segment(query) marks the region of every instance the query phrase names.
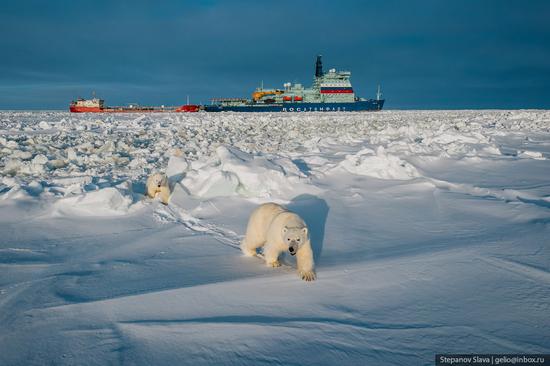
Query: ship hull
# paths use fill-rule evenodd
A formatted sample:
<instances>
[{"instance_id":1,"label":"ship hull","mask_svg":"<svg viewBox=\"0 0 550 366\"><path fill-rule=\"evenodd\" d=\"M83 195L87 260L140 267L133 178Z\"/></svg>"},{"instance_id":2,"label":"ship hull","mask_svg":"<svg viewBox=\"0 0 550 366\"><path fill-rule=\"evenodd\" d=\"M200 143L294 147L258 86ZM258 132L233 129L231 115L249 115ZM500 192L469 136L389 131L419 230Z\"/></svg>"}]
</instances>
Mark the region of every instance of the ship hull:
<instances>
[{"instance_id":1,"label":"ship hull","mask_svg":"<svg viewBox=\"0 0 550 366\"><path fill-rule=\"evenodd\" d=\"M139 107L135 108L121 107L87 107L75 106L71 105L69 108L70 112L75 113L155 113L178 112L199 112L199 106L191 105L186 105L179 107L162 108L154 107Z\"/></svg>"},{"instance_id":2,"label":"ship hull","mask_svg":"<svg viewBox=\"0 0 550 366\"><path fill-rule=\"evenodd\" d=\"M75 113L98 113L102 112L102 109L99 107L87 107L75 106L71 105L70 108L70 112Z\"/></svg>"},{"instance_id":3,"label":"ship hull","mask_svg":"<svg viewBox=\"0 0 550 366\"><path fill-rule=\"evenodd\" d=\"M222 112L226 111L231 112L285 112L289 113L304 112L347 112L370 111L379 111L383 109L384 100L368 100L349 103L289 103L263 104L260 103L256 104L238 105L232 106L214 104L204 106L205 111L210 112Z\"/></svg>"}]
</instances>

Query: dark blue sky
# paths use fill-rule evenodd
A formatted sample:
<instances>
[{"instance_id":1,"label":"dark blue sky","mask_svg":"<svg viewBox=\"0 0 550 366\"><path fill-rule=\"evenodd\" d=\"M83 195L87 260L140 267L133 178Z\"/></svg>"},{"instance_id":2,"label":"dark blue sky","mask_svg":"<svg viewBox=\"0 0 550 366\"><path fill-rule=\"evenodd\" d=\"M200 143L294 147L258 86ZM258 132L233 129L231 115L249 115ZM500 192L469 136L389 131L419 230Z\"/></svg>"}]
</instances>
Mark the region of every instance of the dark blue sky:
<instances>
[{"instance_id":1,"label":"dark blue sky","mask_svg":"<svg viewBox=\"0 0 550 366\"><path fill-rule=\"evenodd\" d=\"M313 76L315 54L322 53L325 69L332 67L350 70L355 91L362 97L374 97L377 83L382 85L388 108L550 108L550 0L509 1L505 0L396 0L358 1L346 0L206 1L18 0L3 2L0 8L0 109L66 109L70 100L78 96L90 96L92 89L110 105L137 102L143 104L182 104L189 93L193 102L206 102L212 97L248 96L263 79L265 86L280 87L287 81L297 81L309 85Z\"/></svg>"}]
</instances>

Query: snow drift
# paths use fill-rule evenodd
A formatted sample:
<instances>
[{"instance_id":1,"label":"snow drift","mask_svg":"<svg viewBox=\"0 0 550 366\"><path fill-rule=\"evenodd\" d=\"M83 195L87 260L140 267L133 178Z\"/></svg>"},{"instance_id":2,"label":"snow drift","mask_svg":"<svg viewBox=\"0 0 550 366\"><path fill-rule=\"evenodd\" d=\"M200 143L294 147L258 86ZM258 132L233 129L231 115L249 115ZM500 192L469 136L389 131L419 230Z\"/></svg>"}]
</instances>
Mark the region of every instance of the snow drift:
<instances>
[{"instance_id":1,"label":"snow drift","mask_svg":"<svg viewBox=\"0 0 550 366\"><path fill-rule=\"evenodd\" d=\"M347 155L343 161L339 163L335 169L343 169L354 174L368 176L381 179L390 179L405 180L414 178L420 176L415 167L396 156L388 154L383 146L378 146L376 152L369 148L363 149L355 154Z\"/></svg>"},{"instance_id":2,"label":"snow drift","mask_svg":"<svg viewBox=\"0 0 550 366\"><path fill-rule=\"evenodd\" d=\"M123 215L127 213L132 202L131 197L122 195L120 191L113 187L109 187L97 191L89 192L78 195L68 197L57 200L54 206L54 210L65 215L88 216L110 216Z\"/></svg>"},{"instance_id":3,"label":"snow drift","mask_svg":"<svg viewBox=\"0 0 550 366\"><path fill-rule=\"evenodd\" d=\"M289 198L293 195L309 191L319 191L316 188L308 185L308 179L290 159L272 155L246 153L234 147L220 146L216 150L214 155L203 161L196 161L191 164L191 169L187 171L181 183L195 196L206 198L237 195L253 198Z\"/></svg>"}]
</instances>

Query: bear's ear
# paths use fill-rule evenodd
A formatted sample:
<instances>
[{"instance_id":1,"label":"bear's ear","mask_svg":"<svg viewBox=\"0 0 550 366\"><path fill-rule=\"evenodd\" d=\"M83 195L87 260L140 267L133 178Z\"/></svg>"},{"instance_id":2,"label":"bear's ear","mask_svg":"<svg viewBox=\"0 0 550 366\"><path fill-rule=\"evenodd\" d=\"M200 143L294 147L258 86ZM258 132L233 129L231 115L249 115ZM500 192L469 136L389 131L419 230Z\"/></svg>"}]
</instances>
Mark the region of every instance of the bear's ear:
<instances>
[{"instance_id":1,"label":"bear's ear","mask_svg":"<svg viewBox=\"0 0 550 366\"><path fill-rule=\"evenodd\" d=\"M283 233L287 233L288 229L287 225L286 227L285 225L283 228Z\"/></svg>"},{"instance_id":2,"label":"bear's ear","mask_svg":"<svg viewBox=\"0 0 550 366\"><path fill-rule=\"evenodd\" d=\"M308 233L308 229L309 228L306 227L302 228L302 231L304 235L307 235Z\"/></svg>"}]
</instances>

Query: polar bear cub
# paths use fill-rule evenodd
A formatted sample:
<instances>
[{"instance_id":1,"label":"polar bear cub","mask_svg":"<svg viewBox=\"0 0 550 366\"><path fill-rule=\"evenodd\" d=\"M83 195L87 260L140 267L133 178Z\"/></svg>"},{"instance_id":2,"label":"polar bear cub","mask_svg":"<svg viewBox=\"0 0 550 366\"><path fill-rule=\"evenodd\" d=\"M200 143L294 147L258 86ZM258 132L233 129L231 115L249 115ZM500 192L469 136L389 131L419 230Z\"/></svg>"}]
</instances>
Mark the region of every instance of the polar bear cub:
<instances>
[{"instance_id":1,"label":"polar bear cub","mask_svg":"<svg viewBox=\"0 0 550 366\"><path fill-rule=\"evenodd\" d=\"M147 194L149 197L154 199L158 195L159 195L161 202L166 205L168 202L170 195L170 189L168 183L168 179L166 175L161 173L156 173L149 176L147 180Z\"/></svg>"},{"instance_id":2,"label":"polar bear cub","mask_svg":"<svg viewBox=\"0 0 550 366\"><path fill-rule=\"evenodd\" d=\"M256 208L251 215L249 220L245 237L241 244L241 249L245 255L250 256L256 255L256 249L263 246L263 255L268 266L276 267L281 266L278 259L281 252L288 251L292 256L296 255L297 261L297 267L299 275L304 281L311 281L315 279L313 252L311 246L308 229L302 218L296 214L275 203L265 203Z\"/></svg>"}]
</instances>

